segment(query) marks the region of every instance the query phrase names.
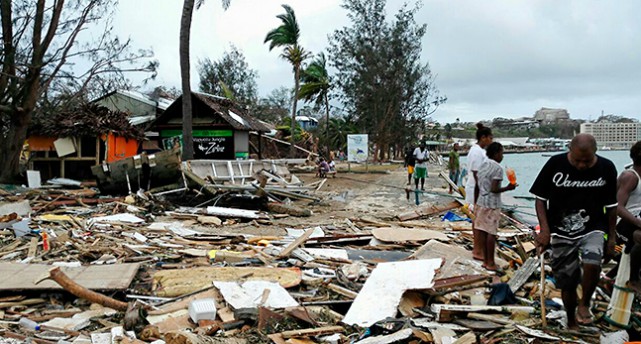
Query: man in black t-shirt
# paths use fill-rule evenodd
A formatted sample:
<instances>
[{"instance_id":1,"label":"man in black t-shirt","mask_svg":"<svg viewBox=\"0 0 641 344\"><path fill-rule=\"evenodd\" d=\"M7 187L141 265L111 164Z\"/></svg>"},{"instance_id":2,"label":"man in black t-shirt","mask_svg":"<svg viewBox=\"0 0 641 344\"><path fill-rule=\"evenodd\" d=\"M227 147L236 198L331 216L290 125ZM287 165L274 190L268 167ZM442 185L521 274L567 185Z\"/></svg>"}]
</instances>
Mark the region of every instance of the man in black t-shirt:
<instances>
[{"instance_id":1,"label":"man in black t-shirt","mask_svg":"<svg viewBox=\"0 0 641 344\"><path fill-rule=\"evenodd\" d=\"M541 170L530 190L536 197L536 210L541 230L536 239L539 254L550 244L552 249L552 267L557 287L562 290L562 297L568 318L568 326L573 329L591 323L590 300L598 282L601 269L601 261L604 256L604 234L608 234L605 258L609 259L614 253L616 217L616 185L617 173L614 164L609 160L596 155L597 146L594 137L588 134L578 134L571 142L569 152L551 157ZM582 301L577 302L578 297L576 289L580 282L582 286Z\"/></svg>"}]
</instances>

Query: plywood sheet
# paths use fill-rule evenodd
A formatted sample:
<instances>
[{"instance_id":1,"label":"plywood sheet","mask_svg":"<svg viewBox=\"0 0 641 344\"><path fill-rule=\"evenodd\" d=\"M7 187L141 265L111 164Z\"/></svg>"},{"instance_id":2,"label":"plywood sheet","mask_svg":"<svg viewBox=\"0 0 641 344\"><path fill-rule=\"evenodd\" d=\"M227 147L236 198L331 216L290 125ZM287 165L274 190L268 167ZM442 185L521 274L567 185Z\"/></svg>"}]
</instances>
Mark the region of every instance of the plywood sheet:
<instances>
[{"instance_id":1,"label":"plywood sheet","mask_svg":"<svg viewBox=\"0 0 641 344\"><path fill-rule=\"evenodd\" d=\"M129 287L139 268L139 264L126 264L73 267L61 267L62 271L69 276L72 280L89 289L94 290L123 290ZM11 276L11 278L5 278L0 281L0 291L37 290L58 290L62 289L58 284L50 280L46 280L36 285L35 281L47 275L52 266L39 264L0 263L0 276Z\"/></svg>"},{"instance_id":2,"label":"plywood sheet","mask_svg":"<svg viewBox=\"0 0 641 344\"><path fill-rule=\"evenodd\" d=\"M219 268L209 267L201 267L203 268L180 269L159 271L154 276L154 290L158 296L167 297L172 297L179 296L203 289L212 286L213 281L232 281L241 282L251 280L255 280L277 282L282 286L286 288L298 285L301 281L301 271L297 268L277 268L255 267L223 267Z\"/></svg>"},{"instance_id":3,"label":"plywood sheet","mask_svg":"<svg viewBox=\"0 0 641 344\"><path fill-rule=\"evenodd\" d=\"M471 274L482 274L486 276L487 272L481 265L482 262L473 260L472 252L456 245L448 245L435 240L430 240L410 256L416 259L443 258L444 263L437 274L437 279L447 278ZM495 262L502 268L507 266L507 261L497 257Z\"/></svg>"},{"instance_id":4,"label":"plywood sheet","mask_svg":"<svg viewBox=\"0 0 641 344\"><path fill-rule=\"evenodd\" d=\"M433 239L444 241L449 241L450 239L442 232L433 230L413 228L391 227L385 228L376 228L372 230L373 236L377 239L384 242L396 242L401 243L413 241L427 241Z\"/></svg>"}]
</instances>

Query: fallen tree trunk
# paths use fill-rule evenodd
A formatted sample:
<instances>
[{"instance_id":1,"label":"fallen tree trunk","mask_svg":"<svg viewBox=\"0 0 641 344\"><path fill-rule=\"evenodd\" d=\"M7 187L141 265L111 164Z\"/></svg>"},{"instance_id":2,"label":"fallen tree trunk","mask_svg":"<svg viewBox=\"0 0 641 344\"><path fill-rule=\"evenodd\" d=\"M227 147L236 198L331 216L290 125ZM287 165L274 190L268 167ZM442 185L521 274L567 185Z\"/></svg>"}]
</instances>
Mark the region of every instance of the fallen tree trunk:
<instances>
[{"instance_id":1,"label":"fallen tree trunk","mask_svg":"<svg viewBox=\"0 0 641 344\"><path fill-rule=\"evenodd\" d=\"M49 277L44 279L50 279L54 281L67 291L76 296L101 305L120 311L126 311L128 306L126 302L119 301L99 293L90 290L82 286L71 279L63 272L61 271L60 267L56 267L49 270ZM42 280L36 282L37 285Z\"/></svg>"}]
</instances>

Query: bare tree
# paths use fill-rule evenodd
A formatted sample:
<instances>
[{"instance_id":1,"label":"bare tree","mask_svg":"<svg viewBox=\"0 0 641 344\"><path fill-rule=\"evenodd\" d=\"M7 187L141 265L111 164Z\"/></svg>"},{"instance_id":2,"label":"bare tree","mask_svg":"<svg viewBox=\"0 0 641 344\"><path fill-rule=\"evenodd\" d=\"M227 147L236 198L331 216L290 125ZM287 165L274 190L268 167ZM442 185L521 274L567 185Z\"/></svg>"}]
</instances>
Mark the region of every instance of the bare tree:
<instances>
[{"instance_id":1,"label":"bare tree","mask_svg":"<svg viewBox=\"0 0 641 344\"><path fill-rule=\"evenodd\" d=\"M44 95L52 95L54 89L74 90L78 93L86 92L99 80L124 80L123 72L130 70L143 70L154 74L157 63L151 62L144 66L125 68L151 56L150 51L129 52L130 41L122 42L112 34L111 17L116 0L79 0L67 2L63 0L52 0L22 1L0 0L0 17L2 28L2 41L0 47L0 129L0 164L4 167L0 172L0 182L13 182L19 172L20 155L32 117ZM79 44L81 33L88 29L98 30L97 41L85 44ZM90 61L87 70L78 72L79 61Z\"/></svg>"}]
</instances>

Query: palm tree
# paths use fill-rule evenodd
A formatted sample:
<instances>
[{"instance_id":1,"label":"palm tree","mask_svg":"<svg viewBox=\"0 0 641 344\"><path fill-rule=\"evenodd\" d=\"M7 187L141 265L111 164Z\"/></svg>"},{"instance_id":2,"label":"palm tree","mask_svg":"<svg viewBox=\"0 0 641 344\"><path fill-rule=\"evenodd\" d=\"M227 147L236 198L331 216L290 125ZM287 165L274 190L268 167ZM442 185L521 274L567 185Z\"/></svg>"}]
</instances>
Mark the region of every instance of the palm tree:
<instances>
[{"instance_id":1,"label":"palm tree","mask_svg":"<svg viewBox=\"0 0 641 344\"><path fill-rule=\"evenodd\" d=\"M280 26L270 31L266 36L264 43L270 42L269 51L276 47L283 47L283 51L281 57L289 62L293 68L295 85L293 93L291 131L290 140L291 144L290 151L290 156L294 158L295 152L295 143L294 136L296 111L299 89L301 67L304 60L309 57L309 53L302 47L298 43L300 32L293 9L287 5L282 5L286 12L277 16L282 22Z\"/></svg>"},{"instance_id":2,"label":"palm tree","mask_svg":"<svg viewBox=\"0 0 641 344\"><path fill-rule=\"evenodd\" d=\"M198 8L204 3L204 0L198 0L197 4L194 0L184 0L180 26L179 45L179 55L181 75L182 98L183 136L183 142L182 159L185 160L193 159L194 153L192 131L192 109L191 98L190 75L190 54L189 50L190 44L190 30L194 6ZM230 4L230 0L222 0L223 7L226 11Z\"/></svg>"},{"instance_id":3,"label":"palm tree","mask_svg":"<svg viewBox=\"0 0 641 344\"><path fill-rule=\"evenodd\" d=\"M314 102L319 107L324 105L326 112L326 128L325 133L327 148L326 146L328 157L330 152L329 139L329 109L328 94L331 87L329 77L326 66L326 59L324 54L320 53L315 60L312 61L302 73L301 80L303 83L300 88L299 95L299 99L303 99L307 102Z\"/></svg>"}]
</instances>

